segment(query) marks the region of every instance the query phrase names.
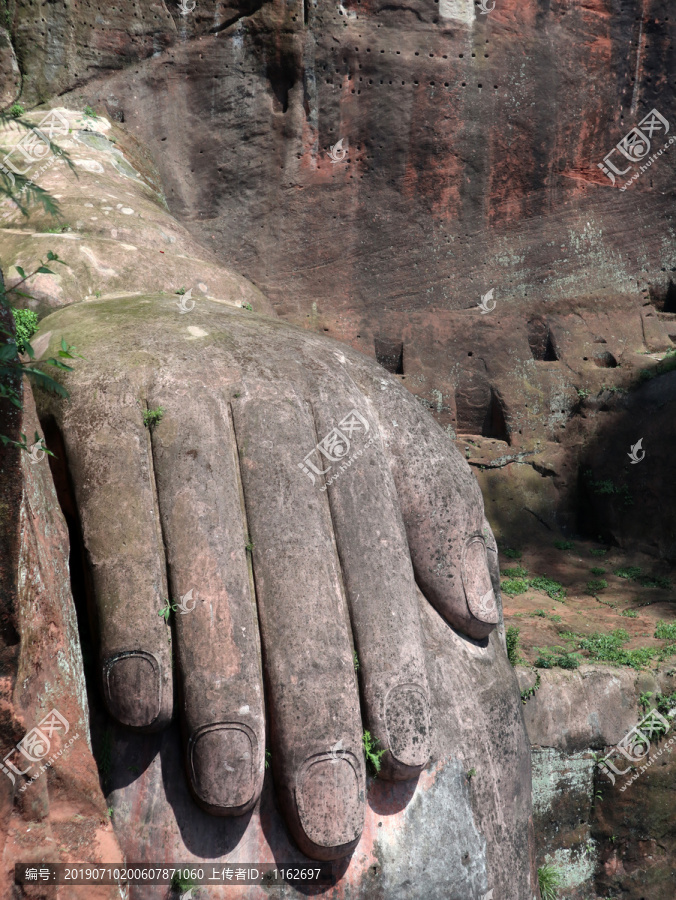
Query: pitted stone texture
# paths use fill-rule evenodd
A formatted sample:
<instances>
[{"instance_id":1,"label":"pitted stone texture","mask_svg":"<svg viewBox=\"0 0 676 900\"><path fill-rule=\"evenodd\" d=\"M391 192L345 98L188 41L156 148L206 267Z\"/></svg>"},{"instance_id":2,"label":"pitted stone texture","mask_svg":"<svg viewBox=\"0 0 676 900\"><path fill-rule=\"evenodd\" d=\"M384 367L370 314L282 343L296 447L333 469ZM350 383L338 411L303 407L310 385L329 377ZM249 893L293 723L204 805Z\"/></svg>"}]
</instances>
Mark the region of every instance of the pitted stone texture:
<instances>
[{"instance_id":1,"label":"pitted stone texture","mask_svg":"<svg viewBox=\"0 0 676 900\"><path fill-rule=\"evenodd\" d=\"M33 206L28 221L9 199L0 207L4 259L11 262L3 272L9 289L21 279L16 266L32 273L49 251L57 253L64 263L50 265L53 274L37 274L27 282L31 298L15 298L18 305L24 305L42 316L59 307L70 303L160 290L173 297L177 312L189 320L189 314L202 299L216 300L234 306L250 305L255 312L275 315L270 302L248 280L220 264L213 252L205 249L168 213L153 160L132 136L103 116L93 118L75 109L56 106L51 111L31 112L22 119L38 128L46 115L58 116L65 123L52 140L67 155L76 172L50 154L41 164L32 164L25 174L56 197L60 212L58 219ZM0 126L0 143L16 162L26 162L16 149L28 132L11 121ZM60 132L69 126L67 136Z\"/></svg>"},{"instance_id":2,"label":"pitted stone texture","mask_svg":"<svg viewBox=\"0 0 676 900\"><path fill-rule=\"evenodd\" d=\"M4 27L0 26L0 109L3 109L13 103L18 98L21 88L21 75L9 33Z\"/></svg>"},{"instance_id":3,"label":"pitted stone texture","mask_svg":"<svg viewBox=\"0 0 676 900\"><path fill-rule=\"evenodd\" d=\"M0 449L0 496L5 497L8 478L20 489L18 506L3 507L3 537L17 542L16 552L3 559L2 605L4 673L2 695L1 754L2 758L53 709L67 722L67 733L62 721L49 738L49 749L42 762L31 766L24 779L16 775L14 785L4 772L0 775L1 805L0 835L4 858L0 873L0 896L5 900L15 896L13 864L59 862L121 863L124 859L108 818L89 738L89 712L75 611L70 587L67 530L57 499L46 455L34 463L29 454L7 446ZM31 441L36 431L42 437L29 385L24 385L22 428ZM119 895L116 887L69 887L69 895L76 900L112 900ZM4 434L12 420L2 417ZM39 775L36 780L26 786L26 779ZM26 759L17 766L23 771Z\"/></svg>"}]
</instances>

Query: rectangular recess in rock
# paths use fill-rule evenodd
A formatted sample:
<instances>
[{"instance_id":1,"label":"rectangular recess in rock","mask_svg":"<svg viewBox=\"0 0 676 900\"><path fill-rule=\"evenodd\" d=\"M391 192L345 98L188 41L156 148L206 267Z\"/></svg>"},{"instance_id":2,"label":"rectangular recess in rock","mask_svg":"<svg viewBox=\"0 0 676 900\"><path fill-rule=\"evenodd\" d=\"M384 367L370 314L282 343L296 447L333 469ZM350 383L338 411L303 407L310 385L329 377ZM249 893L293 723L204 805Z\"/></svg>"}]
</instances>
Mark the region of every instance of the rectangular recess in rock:
<instances>
[{"instance_id":1,"label":"rectangular recess in rock","mask_svg":"<svg viewBox=\"0 0 676 900\"><path fill-rule=\"evenodd\" d=\"M402 341L397 341L384 338L383 339L375 338L374 343L377 362L390 373L404 375L403 360L404 345Z\"/></svg>"}]
</instances>

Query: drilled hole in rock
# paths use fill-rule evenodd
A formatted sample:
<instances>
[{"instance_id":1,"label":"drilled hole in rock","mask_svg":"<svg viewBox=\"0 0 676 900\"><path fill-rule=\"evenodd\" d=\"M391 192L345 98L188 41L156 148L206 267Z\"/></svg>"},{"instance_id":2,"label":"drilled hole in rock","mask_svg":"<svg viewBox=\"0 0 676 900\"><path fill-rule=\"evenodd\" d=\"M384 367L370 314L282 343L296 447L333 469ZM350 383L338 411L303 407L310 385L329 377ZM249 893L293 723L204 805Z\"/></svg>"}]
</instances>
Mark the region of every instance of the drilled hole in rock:
<instances>
[{"instance_id":1,"label":"drilled hole in rock","mask_svg":"<svg viewBox=\"0 0 676 900\"><path fill-rule=\"evenodd\" d=\"M393 374L404 375L403 362L403 351L404 347L403 342L386 339L375 338L374 343L377 362L387 370Z\"/></svg>"},{"instance_id":2,"label":"drilled hole in rock","mask_svg":"<svg viewBox=\"0 0 676 900\"><path fill-rule=\"evenodd\" d=\"M610 351L606 351L598 356L594 357L594 362L597 367L606 368L614 368L618 366L618 362Z\"/></svg>"},{"instance_id":3,"label":"drilled hole in rock","mask_svg":"<svg viewBox=\"0 0 676 900\"><path fill-rule=\"evenodd\" d=\"M528 322L528 340L532 355L535 360L542 361L557 361L559 357L548 325L542 317L535 317Z\"/></svg>"}]
</instances>

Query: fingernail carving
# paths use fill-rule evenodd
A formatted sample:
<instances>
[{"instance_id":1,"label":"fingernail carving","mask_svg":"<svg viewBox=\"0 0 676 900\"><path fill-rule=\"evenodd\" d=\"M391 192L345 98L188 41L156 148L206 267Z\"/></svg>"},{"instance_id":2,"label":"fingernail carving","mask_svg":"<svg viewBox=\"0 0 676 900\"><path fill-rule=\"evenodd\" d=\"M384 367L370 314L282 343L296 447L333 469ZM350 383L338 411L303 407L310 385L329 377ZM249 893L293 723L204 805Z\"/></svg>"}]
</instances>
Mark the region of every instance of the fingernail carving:
<instances>
[{"instance_id":1,"label":"fingernail carving","mask_svg":"<svg viewBox=\"0 0 676 900\"><path fill-rule=\"evenodd\" d=\"M430 752L430 710L428 697L424 689L414 684L401 684L390 689L385 698L385 720L390 752L395 759L404 765L417 768L422 767L427 763Z\"/></svg>"},{"instance_id":2,"label":"fingernail carving","mask_svg":"<svg viewBox=\"0 0 676 900\"><path fill-rule=\"evenodd\" d=\"M468 607L474 617L487 624L498 624L498 609L488 567L485 542L482 536L474 535L469 538L464 550L462 565L462 576Z\"/></svg>"},{"instance_id":3,"label":"fingernail carving","mask_svg":"<svg viewBox=\"0 0 676 900\"><path fill-rule=\"evenodd\" d=\"M159 660L150 651L134 650L116 654L105 661L103 665L103 682L104 696L110 712L121 724L131 727L149 727L158 717L162 707L162 680Z\"/></svg>"},{"instance_id":4,"label":"fingernail carving","mask_svg":"<svg viewBox=\"0 0 676 900\"><path fill-rule=\"evenodd\" d=\"M196 794L205 806L222 812L229 811L234 815L253 800L256 784L257 741L254 731L242 723L225 723L209 724L196 730L188 742L188 762L190 779Z\"/></svg>"},{"instance_id":5,"label":"fingernail carving","mask_svg":"<svg viewBox=\"0 0 676 900\"><path fill-rule=\"evenodd\" d=\"M341 749L340 756L330 752L319 754L306 760L297 775L296 790L296 801L302 828L309 840L320 847L330 848L352 843L360 838L364 821L364 787L359 765L352 751Z\"/></svg>"}]
</instances>

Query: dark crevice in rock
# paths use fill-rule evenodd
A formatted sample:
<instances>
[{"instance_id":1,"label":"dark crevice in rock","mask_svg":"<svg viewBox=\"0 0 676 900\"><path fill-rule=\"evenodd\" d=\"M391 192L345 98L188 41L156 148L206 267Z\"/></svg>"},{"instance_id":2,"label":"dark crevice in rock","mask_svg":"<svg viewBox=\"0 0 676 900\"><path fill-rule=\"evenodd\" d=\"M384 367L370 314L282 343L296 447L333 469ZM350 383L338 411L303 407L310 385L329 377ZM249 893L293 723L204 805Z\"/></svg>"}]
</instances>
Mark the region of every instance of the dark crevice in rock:
<instances>
[{"instance_id":1,"label":"dark crevice in rock","mask_svg":"<svg viewBox=\"0 0 676 900\"><path fill-rule=\"evenodd\" d=\"M503 405L500 399L493 389L491 389L491 396L489 405L481 432L484 437L497 439L505 442L509 445L511 442L505 419Z\"/></svg>"},{"instance_id":2,"label":"dark crevice in rock","mask_svg":"<svg viewBox=\"0 0 676 900\"><path fill-rule=\"evenodd\" d=\"M209 34L216 34L225 30L243 18L247 17L251 13L247 12L241 12L236 15L231 17L218 25L209 29Z\"/></svg>"},{"instance_id":3,"label":"dark crevice in rock","mask_svg":"<svg viewBox=\"0 0 676 900\"><path fill-rule=\"evenodd\" d=\"M72 480L68 469L65 445L62 434L53 416L45 416L40 420L46 446L55 455L48 457L51 472L58 501L68 529L70 550L69 561L71 588L77 616L79 637L82 649L85 675L88 687L97 682L95 675L97 652L91 636L99 633L94 602L94 593L90 570L83 538L81 522L76 503Z\"/></svg>"},{"instance_id":4,"label":"dark crevice in rock","mask_svg":"<svg viewBox=\"0 0 676 900\"><path fill-rule=\"evenodd\" d=\"M404 347L403 342L386 339L382 339L374 338L375 353L377 362L390 373L404 375L403 358Z\"/></svg>"},{"instance_id":5,"label":"dark crevice in rock","mask_svg":"<svg viewBox=\"0 0 676 900\"><path fill-rule=\"evenodd\" d=\"M523 509L532 515L543 525L550 531L553 530L550 524L545 521L540 515L531 509L524 506Z\"/></svg>"},{"instance_id":6,"label":"dark crevice in rock","mask_svg":"<svg viewBox=\"0 0 676 900\"><path fill-rule=\"evenodd\" d=\"M532 355L535 360L542 361L558 361L559 357L555 345L550 329L544 318L537 316L528 321L528 340Z\"/></svg>"},{"instance_id":7,"label":"dark crevice in rock","mask_svg":"<svg viewBox=\"0 0 676 900\"><path fill-rule=\"evenodd\" d=\"M296 83L297 75L296 67L289 58L283 59L268 63L266 74L273 92L275 111L285 113L287 112L289 103L289 93Z\"/></svg>"}]
</instances>

